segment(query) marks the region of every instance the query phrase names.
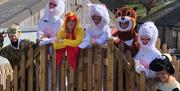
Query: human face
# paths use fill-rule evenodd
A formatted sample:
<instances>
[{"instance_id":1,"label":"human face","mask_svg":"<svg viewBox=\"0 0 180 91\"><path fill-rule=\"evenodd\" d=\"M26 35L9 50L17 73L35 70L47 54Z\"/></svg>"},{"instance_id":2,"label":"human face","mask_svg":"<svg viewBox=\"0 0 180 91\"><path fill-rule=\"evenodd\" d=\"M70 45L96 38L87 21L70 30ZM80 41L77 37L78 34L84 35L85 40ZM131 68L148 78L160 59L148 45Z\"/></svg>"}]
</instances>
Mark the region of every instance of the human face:
<instances>
[{"instance_id":1,"label":"human face","mask_svg":"<svg viewBox=\"0 0 180 91\"><path fill-rule=\"evenodd\" d=\"M149 36L145 35L141 35L140 38L143 45L147 45L148 44L150 40Z\"/></svg>"},{"instance_id":2,"label":"human face","mask_svg":"<svg viewBox=\"0 0 180 91\"><path fill-rule=\"evenodd\" d=\"M92 19L97 26L101 21L102 19L102 17L97 15L93 15L92 18Z\"/></svg>"},{"instance_id":3,"label":"human face","mask_svg":"<svg viewBox=\"0 0 180 91\"><path fill-rule=\"evenodd\" d=\"M8 35L11 42L17 42L19 38L20 35L19 32L14 33L16 34L10 34Z\"/></svg>"},{"instance_id":4,"label":"human face","mask_svg":"<svg viewBox=\"0 0 180 91\"><path fill-rule=\"evenodd\" d=\"M71 33L71 31L75 26L75 21L73 20L69 20L67 23L67 27L70 31Z\"/></svg>"},{"instance_id":5,"label":"human face","mask_svg":"<svg viewBox=\"0 0 180 91\"><path fill-rule=\"evenodd\" d=\"M49 9L53 9L57 6L54 2L50 2L49 5Z\"/></svg>"},{"instance_id":6,"label":"human face","mask_svg":"<svg viewBox=\"0 0 180 91\"><path fill-rule=\"evenodd\" d=\"M168 82L169 77L169 73L165 70L163 70L159 72L156 72L156 75L159 80L164 83Z\"/></svg>"}]
</instances>

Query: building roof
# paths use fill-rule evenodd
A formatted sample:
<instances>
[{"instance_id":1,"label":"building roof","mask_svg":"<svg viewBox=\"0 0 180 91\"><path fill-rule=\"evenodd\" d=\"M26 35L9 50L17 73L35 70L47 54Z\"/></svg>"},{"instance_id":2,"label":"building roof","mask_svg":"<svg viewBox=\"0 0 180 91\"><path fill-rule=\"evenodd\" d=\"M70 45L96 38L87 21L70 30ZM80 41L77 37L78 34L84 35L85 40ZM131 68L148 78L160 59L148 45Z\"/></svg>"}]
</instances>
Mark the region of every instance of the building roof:
<instances>
[{"instance_id":1,"label":"building roof","mask_svg":"<svg viewBox=\"0 0 180 91\"><path fill-rule=\"evenodd\" d=\"M8 0L7 2L1 5L0 6L0 27L8 27L6 26L13 24L11 23L16 22L18 23L32 15L36 13L41 9L44 8L46 1L47 0Z\"/></svg>"},{"instance_id":2,"label":"building roof","mask_svg":"<svg viewBox=\"0 0 180 91\"><path fill-rule=\"evenodd\" d=\"M146 21L150 21L148 20L155 22L156 25L164 26L175 27L180 28L180 13L179 15L180 9L180 0L177 0L175 1L170 4L166 6L160 10L149 15L144 18L145 19L140 20L141 23Z\"/></svg>"}]
</instances>

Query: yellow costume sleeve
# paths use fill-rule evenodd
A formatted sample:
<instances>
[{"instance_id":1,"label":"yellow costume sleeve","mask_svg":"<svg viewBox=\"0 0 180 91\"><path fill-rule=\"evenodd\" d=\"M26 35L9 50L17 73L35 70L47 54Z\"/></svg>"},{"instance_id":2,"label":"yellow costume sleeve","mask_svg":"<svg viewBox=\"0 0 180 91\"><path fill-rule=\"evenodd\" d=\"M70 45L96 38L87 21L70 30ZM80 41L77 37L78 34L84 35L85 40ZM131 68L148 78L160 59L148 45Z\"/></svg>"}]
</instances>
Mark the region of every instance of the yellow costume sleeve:
<instances>
[{"instance_id":1,"label":"yellow costume sleeve","mask_svg":"<svg viewBox=\"0 0 180 91\"><path fill-rule=\"evenodd\" d=\"M60 49L66 47L61 43L57 43L59 42L54 41L53 45L54 49ZM64 39L64 33L65 33L62 28L57 34L56 39Z\"/></svg>"},{"instance_id":2,"label":"yellow costume sleeve","mask_svg":"<svg viewBox=\"0 0 180 91\"><path fill-rule=\"evenodd\" d=\"M76 39L75 40L65 39L64 38L63 45L68 46L77 47L82 41L84 37L84 30L81 28L77 29L77 31L75 33Z\"/></svg>"}]
</instances>

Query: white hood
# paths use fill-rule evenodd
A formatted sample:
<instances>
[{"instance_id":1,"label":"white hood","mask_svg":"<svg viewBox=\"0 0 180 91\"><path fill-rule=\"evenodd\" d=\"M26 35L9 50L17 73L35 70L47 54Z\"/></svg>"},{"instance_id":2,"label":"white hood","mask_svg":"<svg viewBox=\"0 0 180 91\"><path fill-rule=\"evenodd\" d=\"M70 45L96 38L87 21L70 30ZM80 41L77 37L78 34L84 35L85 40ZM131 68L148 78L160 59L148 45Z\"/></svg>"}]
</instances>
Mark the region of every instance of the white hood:
<instances>
[{"instance_id":1,"label":"white hood","mask_svg":"<svg viewBox=\"0 0 180 91\"><path fill-rule=\"evenodd\" d=\"M102 27L109 24L110 20L110 19L107 8L103 5L97 4L87 4L90 6L89 19L91 26L96 27ZM92 19L93 14L94 15L97 15L102 17L102 19L99 25L98 23L98 26L96 26Z\"/></svg>"},{"instance_id":2,"label":"white hood","mask_svg":"<svg viewBox=\"0 0 180 91\"><path fill-rule=\"evenodd\" d=\"M37 33L38 38L40 41L40 45L45 45L53 42L56 36L56 35L63 23L63 19L62 21L61 16L64 12L65 8L65 1L63 0L55 0L57 5L57 7L53 10L49 10L49 4L50 0L49 1L46 6L44 12L45 12L44 15L39 21L38 25L40 30ZM50 36L50 38L42 38L42 36L43 36L46 35Z\"/></svg>"},{"instance_id":3,"label":"white hood","mask_svg":"<svg viewBox=\"0 0 180 91\"><path fill-rule=\"evenodd\" d=\"M135 59L148 65L152 62L151 61L158 57L162 56L161 55L160 51L155 47L155 44L158 37L158 31L156 27L153 22L146 22L140 27L139 31L138 40L140 44L140 49L135 57ZM140 39L140 36L143 35L145 34L147 35L151 38L148 44L147 45L143 45Z\"/></svg>"},{"instance_id":4,"label":"white hood","mask_svg":"<svg viewBox=\"0 0 180 91\"><path fill-rule=\"evenodd\" d=\"M147 22L146 22L142 25L141 26L139 30L138 40L141 47L155 48L155 46L158 36L158 30L154 23L150 21L149 21ZM150 39L149 43L147 45L143 45L141 40L140 37L142 35L148 35Z\"/></svg>"},{"instance_id":5,"label":"white hood","mask_svg":"<svg viewBox=\"0 0 180 91\"><path fill-rule=\"evenodd\" d=\"M44 20L48 20L53 22L54 21L55 22L60 19L62 18L60 18L63 13L64 13L65 9L65 0L55 0L57 4L57 6L54 10L50 10L49 8L49 4L50 0L49 1L46 6L44 12L44 17L43 15Z\"/></svg>"}]
</instances>

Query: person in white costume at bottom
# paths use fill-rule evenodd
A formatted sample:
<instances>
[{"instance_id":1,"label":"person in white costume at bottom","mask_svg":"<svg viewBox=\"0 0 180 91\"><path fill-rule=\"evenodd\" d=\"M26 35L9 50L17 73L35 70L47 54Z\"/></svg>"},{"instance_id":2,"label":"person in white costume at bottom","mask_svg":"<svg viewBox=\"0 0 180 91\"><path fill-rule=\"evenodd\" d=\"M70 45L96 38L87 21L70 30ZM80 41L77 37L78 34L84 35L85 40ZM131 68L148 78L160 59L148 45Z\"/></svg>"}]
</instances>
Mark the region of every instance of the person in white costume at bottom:
<instances>
[{"instance_id":1,"label":"person in white costume at bottom","mask_svg":"<svg viewBox=\"0 0 180 91\"><path fill-rule=\"evenodd\" d=\"M151 70L149 69L149 65L155 58L160 57L161 57L161 53L155 46L158 36L158 30L154 23L150 21L148 21L141 25L140 29L139 30L138 41L140 45L140 49L135 57L136 69L137 73L138 72L144 71L147 77L149 78L153 78L155 77L155 73Z\"/></svg>"},{"instance_id":2,"label":"person in white costume at bottom","mask_svg":"<svg viewBox=\"0 0 180 91\"><path fill-rule=\"evenodd\" d=\"M86 31L85 38L84 38L82 43L78 46L82 49L92 47L94 45L104 45L106 44L108 40L111 35L111 30L108 24L109 24L110 20L107 8L106 9L105 5L97 4L88 4L89 7L90 5L90 10L88 18L89 18L89 25L86 29Z\"/></svg>"}]
</instances>

